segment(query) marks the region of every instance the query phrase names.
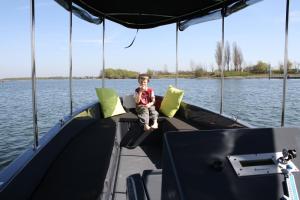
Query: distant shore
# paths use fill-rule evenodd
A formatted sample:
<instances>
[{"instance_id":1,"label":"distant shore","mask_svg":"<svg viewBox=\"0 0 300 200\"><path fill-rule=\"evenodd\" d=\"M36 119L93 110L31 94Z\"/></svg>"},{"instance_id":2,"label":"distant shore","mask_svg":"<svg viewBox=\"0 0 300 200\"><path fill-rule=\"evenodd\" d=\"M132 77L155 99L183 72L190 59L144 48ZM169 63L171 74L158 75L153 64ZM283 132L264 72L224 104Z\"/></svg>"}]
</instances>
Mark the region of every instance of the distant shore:
<instances>
[{"instance_id":1,"label":"distant shore","mask_svg":"<svg viewBox=\"0 0 300 200\"><path fill-rule=\"evenodd\" d=\"M62 80L69 79L69 77L37 77L37 80ZM31 80L31 78L29 77L15 77L13 78L4 78L0 79L0 81L7 81L22 80ZM94 77L74 77L71 79L98 79L100 78Z\"/></svg>"},{"instance_id":2,"label":"distant shore","mask_svg":"<svg viewBox=\"0 0 300 200\"><path fill-rule=\"evenodd\" d=\"M284 75L280 74L275 74L270 76L265 74L257 74L259 75L255 75L235 76L226 76L223 78L228 79L263 79L267 78L274 79L282 79ZM185 76L180 76L179 74L178 78L203 79L218 79L221 77L217 76L203 76L199 77ZM31 80L31 78L29 77L16 77L14 78L4 78L0 79L0 82L8 81L27 80ZM69 77L37 77L37 80L62 80L69 79ZM173 75L168 75L170 76L164 75L166 76L153 76L152 79L173 79L176 77ZM83 77L74 77L71 79L100 79L102 78L89 76L85 76ZM292 75L288 75L288 79L300 79L300 74L290 74ZM123 77L125 78L109 78L112 79L132 79L134 78L129 78Z\"/></svg>"}]
</instances>

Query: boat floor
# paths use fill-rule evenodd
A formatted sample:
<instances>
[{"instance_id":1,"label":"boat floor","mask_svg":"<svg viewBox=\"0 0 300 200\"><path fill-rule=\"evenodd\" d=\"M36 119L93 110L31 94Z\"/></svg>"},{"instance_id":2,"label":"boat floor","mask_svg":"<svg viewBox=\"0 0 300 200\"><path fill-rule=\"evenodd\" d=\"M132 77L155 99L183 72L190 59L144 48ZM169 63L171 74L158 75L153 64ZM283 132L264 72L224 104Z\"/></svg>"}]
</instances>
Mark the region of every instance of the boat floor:
<instances>
[{"instance_id":1,"label":"boat floor","mask_svg":"<svg viewBox=\"0 0 300 200\"><path fill-rule=\"evenodd\" d=\"M161 168L161 148L158 146L141 146L143 147L138 147L134 149L130 149L124 148L121 149L121 154L118 169L117 180L114 191L114 200L125 200L126 198L126 178L130 175L137 173L143 174L142 173L143 171L148 169L152 170Z\"/></svg>"}]
</instances>

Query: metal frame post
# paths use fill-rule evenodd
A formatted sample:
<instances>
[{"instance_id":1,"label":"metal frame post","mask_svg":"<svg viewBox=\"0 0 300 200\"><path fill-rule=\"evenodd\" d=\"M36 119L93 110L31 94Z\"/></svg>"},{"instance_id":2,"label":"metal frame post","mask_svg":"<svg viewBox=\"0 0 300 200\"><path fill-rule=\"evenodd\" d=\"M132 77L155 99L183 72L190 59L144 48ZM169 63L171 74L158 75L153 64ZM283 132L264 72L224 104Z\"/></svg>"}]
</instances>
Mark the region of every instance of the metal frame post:
<instances>
[{"instance_id":1,"label":"metal frame post","mask_svg":"<svg viewBox=\"0 0 300 200\"><path fill-rule=\"evenodd\" d=\"M70 19L69 36L69 63L70 67L69 72L69 87L70 103L70 117L73 113L73 106L72 89L72 0L69 1L70 15Z\"/></svg>"},{"instance_id":2,"label":"metal frame post","mask_svg":"<svg viewBox=\"0 0 300 200\"><path fill-rule=\"evenodd\" d=\"M33 126L34 138L34 142L33 147L34 145L34 150L36 150L39 144L38 141L38 131L37 116L37 112L36 93L36 78L35 59L35 2L34 0L30 0L30 4L31 24L31 66L32 72L31 76L32 82L32 98L33 118Z\"/></svg>"},{"instance_id":3,"label":"metal frame post","mask_svg":"<svg viewBox=\"0 0 300 200\"><path fill-rule=\"evenodd\" d=\"M220 114L224 113L223 112L223 98L224 92L223 93L224 88L223 90L224 84L224 61L225 57L224 52L224 14L222 11L222 53L221 74L221 89L220 93L221 91L220 104Z\"/></svg>"},{"instance_id":4,"label":"metal frame post","mask_svg":"<svg viewBox=\"0 0 300 200\"><path fill-rule=\"evenodd\" d=\"M178 82L178 36L179 24L177 21L176 26L176 68L175 81L175 85L177 88Z\"/></svg>"},{"instance_id":5,"label":"metal frame post","mask_svg":"<svg viewBox=\"0 0 300 200\"><path fill-rule=\"evenodd\" d=\"M102 37L103 35L102 40L102 57L103 55L102 60L102 88L106 87L105 86L105 47L104 43L105 37L105 17L103 20L103 32Z\"/></svg>"},{"instance_id":6,"label":"metal frame post","mask_svg":"<svg viewBox=\"0 0 300 200\"><path fill-rule=\"evenodd\" d=\"M281 123L281 127L283 127L285 123L285 102L286 96L287 78L287 74L288 56L288 33L289 15L289 0L287 0L286 9L286 13L285 30L285 43L284 60L284 69L283 86L283 91L282 106Z\"/></svg>"}]
</instances>

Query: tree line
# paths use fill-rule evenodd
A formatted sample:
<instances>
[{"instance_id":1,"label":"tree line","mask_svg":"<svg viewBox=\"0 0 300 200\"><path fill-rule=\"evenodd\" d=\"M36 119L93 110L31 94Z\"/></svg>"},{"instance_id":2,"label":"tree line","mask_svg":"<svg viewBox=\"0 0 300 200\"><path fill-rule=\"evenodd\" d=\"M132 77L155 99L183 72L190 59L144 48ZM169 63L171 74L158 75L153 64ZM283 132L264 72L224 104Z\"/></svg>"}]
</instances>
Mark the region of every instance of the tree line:
<instances>
[{"instance_id":1,"label":"tree line","mask_svg":"<svg viewBox=\"0 0 300 200\"><path fill-rule=\"evenodd\" d=\"M242 65L244 60L241 48L239 48L235 41L232 46L232 56L231 53L230 46L228 42L229 41L227 41L224 47L224 63L225 69L223 70L230 71L230 63L232 62L234 68L232 69L235 71L242 71ZM221 42L217 42L217 44L215 54L215 59L218 66L219 70L221 70L222 64L222 44Z\"/></svg>"},{"instance_id":2,"label":"tree line","mask_svg":"<svg viewBox=\"0 0 300 200\"><path fill-rule=\"evenodd\" d=\"M271 69L271 65L263 61L257 61L257 63L253 65L243 68L242 66L244 62L244 59L243 54L241 48L236 44L238 43L234 42L233 41L232 48L230 48L230 45L228 41L227 41L224 47L224 71L235 71L242 72L240 71L250 72L255 74L266 73L270 71ZM215 53L215 60L217 64L219 72L220 70L221 72L222 62L222 44L221 42L217 42ZM289 73L298 73L300 68L300 63L296 62L292 63L291 61L288 61L287 68ZM271 70L275 73L282 73L283 71L283 64L279 62L279 66L278 69L273 69ZM229 66L233 66L232 68Z\"/></svg>"},{"instance_id":3,"label":"tree line","mask_svg":"<svg viewBox=\"0 0 300 200\"><path fill-rule=\"evenodd\" d=\"M139 73L135 71L133 71L122 69L118 69L108 68L104 70L105 78L112 79L133 79L137 78L137 77ZM99 76L101 78L103 73L102 69Z\"/></svg>"},{"instance_id":4,"label":"tree line","mask_svg":"<svg viewBox=\"0 0 300 200\"><path fill-rule=\"evenodd\" d=\"M257 61L257 63L253 65L243 67L244 61L244 57L241 48L234 41L231 48L230 45L228 41L227 41L224 47L224 76L245 76L259 74L265 74L269 73L271 69L271 65L269 63L262 61ZM212 63L210 73L207 69L208 67L200 64L196 64L191 60L190 66L190 70L182 70L178 72L178 77L187 77L191 78L204 77L204 76L211 77L219 77L222 65L222 46L221 42L217 42L215 52L215 61L217 65L218 69L214 71L214 66ZM105 70L105 78L112 79L122 79L129 78L134 79L138 77L139 72L122 69L117 69L109 68ZM175 77L175 73L169 72L166 65L165 65L162 70L157 70L147 69L147 74L153 77L159 78L170 77ZM288 61L288 73L300 73L300 63ZM283 64L279 62L278 69L272 69L272 73L277 74L283 74ZM102 77L102 71L101 71L99 77Z\"/></svg>"}]
</instances>

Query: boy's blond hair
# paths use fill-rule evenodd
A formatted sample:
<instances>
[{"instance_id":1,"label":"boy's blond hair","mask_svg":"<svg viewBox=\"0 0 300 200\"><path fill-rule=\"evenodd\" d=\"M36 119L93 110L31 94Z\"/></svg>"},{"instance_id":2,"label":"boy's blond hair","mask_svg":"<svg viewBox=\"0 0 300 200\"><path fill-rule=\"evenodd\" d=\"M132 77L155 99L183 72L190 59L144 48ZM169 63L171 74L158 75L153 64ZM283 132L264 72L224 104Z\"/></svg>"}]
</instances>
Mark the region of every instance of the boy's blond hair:
<instances>
[{"instance_id":1,"label":"boy's blond hair","mask_svg":"<svg viewBox=\"0 0 300 200\"><path fill-rule=\"evenodd\" d=\"M147 80L149 83L150 79L149 75L145 74L140 74L138 77L138 82L140 83L142 81Z\"/></svg>"}]
</instances>

